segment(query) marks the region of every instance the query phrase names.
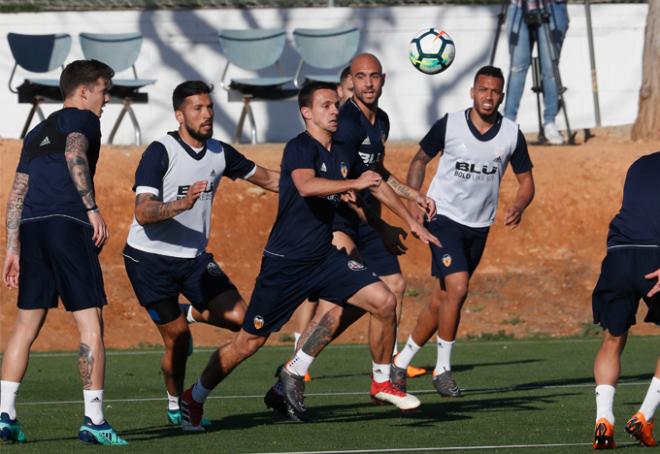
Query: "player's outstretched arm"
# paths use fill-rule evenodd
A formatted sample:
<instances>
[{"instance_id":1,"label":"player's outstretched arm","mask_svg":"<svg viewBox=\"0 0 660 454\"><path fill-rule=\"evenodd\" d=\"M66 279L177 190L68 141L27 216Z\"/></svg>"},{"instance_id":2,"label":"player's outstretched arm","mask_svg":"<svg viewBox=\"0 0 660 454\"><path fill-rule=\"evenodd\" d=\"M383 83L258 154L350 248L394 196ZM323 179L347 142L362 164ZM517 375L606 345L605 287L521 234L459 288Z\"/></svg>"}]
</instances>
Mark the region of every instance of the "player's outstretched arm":
<instances>
[{"instance_id":1,"label":"player's outstretched arm","mask_svg":"<svg viewBox=\"0 0 660 454\"><path fill-rule=\"evenodd\" d=\"M420 147L413 157L409 165L407 176L407 185L413 190L417 191L418 193L424 181L427 164L433 159ZM428 215L428 211L421 206L416 202L409 203L409 209L411 213L419 223L423 222L425 213L430 219L432 216ZM433 216L435 215L435 203L433 203Z\"/></svg>"},{"instance_id":2,"label":"player's outstretched arm","mask_svg":"<svg viewBox=\"0 0 660 454\"><path fill-rule=\"evenodd\" d=\"M507 227L514 229L520 224L523 212L532 201L535 193L535 187L531 170L516 175L519 185L514 202L506 209L504 222Z\"/></svg>"},{"instance_id":3,"label":"player's outstretched arm","mask_svg":"<svg viewBox=\"0 0 660 454\"><path fill-rule=\"evenodd\" d=\"M257 165L254 174L246 180L265 189L274 192L279 192L279 183L280 173L276 171L262 167Z\"/></svg>"},{"instance_id":4,"label":"player's outstretched arm","mask_svg":"<svg viewBox=\"0 0 660 454\"><path fill-rule=\"evenodd\" d=\"M645 278L651 280L651 279L655 279L657 280L655 284L649 291L647 294L647 297L652 297L660 292L660 267L659 269L653 272L646 275L645 274Z\"/></svg>"},{"instance_id":5,"label":"player's outstretched arm","mask_svg":"<svg viewBox=\"0 0 660 454\"><path fill-rule=\"evenodd\" d=\"M87 138L84 134L78 132L74 132L67 135L64 155L66 160L70 175L76 188L87 211L89 221L93 229L93 234L92 239L97 247L101 247L109 238L109 232L96 204L87 156L89 145Z\"/></svg>"},{"instance_id":6,"label":"player's outstretched arm","mask_svg":"<svg viewBox=\"0 0 660 454\"><path fill-rule=\"evenodd\" d=\"M439 247L441 246L440 241L425 228L406 208L398 197L394 192L389 185L380 185L370 189L373 195L407 223L413 235L418 238L426 244L431 243Z\"/></svg>"},{"instance_id":7,"label":"player's outstretched arm","mask_svg":"<svg viewBox=\"0 0 660 454\"><path fill-rule=\"evenodd\" d=\"M423 195L417 190L410 187L400 181L390 173L387 182L397 195L415 203L426 215L427 219L432 219L436 213L436 208L434 200L427 196Z\"/></svg>"},{"instance_id":8,"label":"player's outstretched arm","mask_svg":"<svg viewBox=\"0 0 660 454\"><path fill-rule=\"evenodd\" d=\"M7 247L5 260L3 266L3 279L6 286L10 288L18 288L20 246L19 231L24 199L28 188L29 175L25 173L17 172L8 198L6 214L6 243Z\"/></svg>"},{"instance_id":9,"label":"player's outstretched arm","mask_svg":"<svg viewBox=\"0 0 660 454\"><path fill-rule=\"evenodd\" d=\"M192 208L197 200L205 190L207 185L207 180L201 180L192 184L183 198L168 202L163 202L155 195L151 193L141 193L136 196L135 215L137 222L141 225L145 225L160 222L174 217L179 214Z\"/></svg>"},{"instance_id":10,"label":"player's outstretched arm","mask_svg":"<svg viewBox=\"0 0 660 454\"><path fill-rule=\"evenodd\" d=\"M314 170L315 169L299 168L291 171L291 177L297 190L302 197L321 196L325 196L343 193L353 190L357 191L380 185L382 178L378 173L371 171L366 171L361 174L359 178L355 179L334 180L317 177Z\"/></svg>"}]
</instances>

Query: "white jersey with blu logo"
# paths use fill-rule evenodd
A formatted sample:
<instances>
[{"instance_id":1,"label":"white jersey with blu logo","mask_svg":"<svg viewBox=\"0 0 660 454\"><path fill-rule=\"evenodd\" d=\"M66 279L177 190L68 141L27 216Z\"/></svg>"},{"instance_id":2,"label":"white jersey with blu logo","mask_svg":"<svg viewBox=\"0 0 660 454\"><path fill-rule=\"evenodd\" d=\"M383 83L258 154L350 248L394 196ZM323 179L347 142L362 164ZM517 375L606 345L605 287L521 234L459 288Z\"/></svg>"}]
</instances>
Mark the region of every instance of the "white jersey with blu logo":
<instances>
[{"instance_id":1,"label":"white jersey with blu logo","mask_svg":"<svg viewBox=\"0 0 660 454\"><path fill-rule=\"evenodd\" d=\"M165 203L185 198L190 186L196 181L207 180L206 189L197 200L192 208L181 213L172 218L150 224L140 225L134 217L128 236L127 243L133 248L152 253L181 258L194 258L204 251L208 242L210 230L212 202L222 175L232 178L249 178L256 170L255 164L229 145L213 139L207 140L204 148L196 152L182 140L177 133L173 132L149 145L145 151L136 172L135 190L137 195L144 193L154 194L161 201Z\"/></svg>"},{"instance_id":2,"label":"white jersey with blu logo","mask_svg":"<svg viewBox=\"0 0 660 454\"><path fill-rule=\"evenodd\" d=\"M497 123L490 129L497 128L494 135L487 133L479 137L475 127L469 123L469 110L450 113L445 117L444 145L431 146L428 137L432 136L433 128L421 143L423 150L432 156L442 149L442 154L438 167L427 194L435 201L438 213L466 226L478 228L490 226L494 222L498 200L500 183L508 163L518 146L519 132L517 124L505 118L499 118Z\"/></svg>"}]
</instances>

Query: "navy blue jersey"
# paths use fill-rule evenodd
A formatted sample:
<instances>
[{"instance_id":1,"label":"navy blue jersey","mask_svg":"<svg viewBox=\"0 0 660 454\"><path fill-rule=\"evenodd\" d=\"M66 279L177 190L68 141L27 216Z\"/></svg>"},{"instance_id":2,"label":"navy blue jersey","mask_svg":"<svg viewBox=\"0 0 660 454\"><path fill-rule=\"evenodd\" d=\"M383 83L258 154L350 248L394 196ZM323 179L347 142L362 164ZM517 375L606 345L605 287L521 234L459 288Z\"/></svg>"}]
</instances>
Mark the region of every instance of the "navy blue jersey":
<instances>
[{"instance_id":1,"label":"navy blue jersey","mask_svg":"<svg viewBox=\"0 0 660 454\"><path fill-rule=\"evenodd\" d=\"M655 245L660 246L660 152L656 152L640 158L631 165L628 171L624 185L622 206L619 212L613 219L610 224L607 243L608 247L623 245Z\"/></svg>"},{"instance_id":2,"label":"navy blue jersey","mask_svg":"<svg viewBox=\"0 0 660 454\"><path fill-rule=\"evenodd\" d=\"M72 133L82 133L89 142L87 153L90 174L93 179L99 155L101 134L99 118L89 110L81 110L74 108L65 108L55 112L29 132L24 141L17 172L29 175L28 189L25 199L21 220L26 221L34 218L52 215L70 216L87 222L86 211L79 194L70 175L64 154L67 136Z\"/></svg>"},{"instance_id":3,"label":"navy blue jersey","mask_svg":"<svg viewBox=\"0 0 660 454\"><path fill-rule=\"evenodd\" d=\"M325 256L332 246L332 228L335 211L340 202L339 195L302 197L293 183L291 173L297 169L314 169L316 177L337 180L357 177L367 169L357 154L346 150L333 144L329 152L319 142L304 131L286 144L282 159L279 186L279 201L277 217L264 252L277 257L299 260L316 260Z\"/></svg>"},{"instance_id":4,"label":"navy blue jersey","mask_svg":"<svg viewBox=\"0 0 660 454\"><path fill-rule=\"evenodd\" d=\"M435 123L420 142L420 146L427 155L432 158L436 156L439 152L445 149L445 143L448 114L446 114ZM521 131L518 129L518 137L515 149L510 159L510 163L515 173L522 173L530 171L533 167L529 155L526 141ZM469 113L470 109L466 109L465 114L466 120L470 131L475 138L480 141L485 142L489 141L496 137L500 130L502 123L502 117L498 113L498 121L487 131L483 134L475 127L470 118Z\"/></svg>"},{"instance_id":5,"label":"navy blue jersey","mask_svg":"<svg viewBox=\"0 0 660 454\"><path fill-rule=\"evenodd\" d=\"M337 146L344 148L349 152L357 152L368 169L380 172L385 181L389 178L389 174L382 168L385 154L385 143L389 134L390 124L388 116L382 109L377 108L375 121L372 125L352 98L341 106L338 117L338 129L332 137ZM380 213L380 203L372 197L369 191L362 191L361 195L363 199L376 213ZM358 219L354 211L343 205L338 212L339 215L354 221Z\"/></svg>"}]
</instances>

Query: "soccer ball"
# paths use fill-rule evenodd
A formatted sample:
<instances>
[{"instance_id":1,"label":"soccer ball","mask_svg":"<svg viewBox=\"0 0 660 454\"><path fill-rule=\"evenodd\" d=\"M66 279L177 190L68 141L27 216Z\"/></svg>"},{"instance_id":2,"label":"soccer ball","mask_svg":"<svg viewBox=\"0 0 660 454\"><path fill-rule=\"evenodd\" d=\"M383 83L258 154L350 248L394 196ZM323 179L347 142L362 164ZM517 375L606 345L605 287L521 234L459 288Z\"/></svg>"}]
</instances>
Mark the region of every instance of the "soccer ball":
<instances>
[{"instance_id":1,"label":"soccer ball","mask_svg":"<svg viewBox=\"0 0 660 454\"><path fill-rule=\"evenodd\" d=\"M410 42L409 58L414 67L423 73L428 74L436 74L445 70L450 66L454 59L455 53L455 48L454 43L450 36L444 31L438 31L434 28L428 28L419 32Z\"/></svg>"}]
</instances>

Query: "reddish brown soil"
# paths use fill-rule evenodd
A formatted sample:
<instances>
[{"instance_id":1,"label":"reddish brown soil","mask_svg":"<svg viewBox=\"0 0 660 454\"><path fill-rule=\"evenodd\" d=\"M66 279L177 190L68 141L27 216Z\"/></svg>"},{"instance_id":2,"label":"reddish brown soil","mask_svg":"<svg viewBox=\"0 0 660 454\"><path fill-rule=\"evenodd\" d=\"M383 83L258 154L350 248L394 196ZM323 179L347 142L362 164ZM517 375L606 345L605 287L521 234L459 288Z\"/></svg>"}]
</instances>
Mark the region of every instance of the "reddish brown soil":
<instances>
[{"instance_id":1,"label":"reddish brown soil","mask_svg":"<svg viewBox=\"0 0 660 454\"><path fill-rule=\"evenodd\" d=\"M604 252L608 223L619 207L623 182L628 166L639 156L660 149L660 142L629 142L620 131L597 131L597 137L582 145L573 147L530 147L538 193L519 228L513 231L503 228L501 214L516 190L515 178L507 172L501 193L500 215L491 231L483 260L472 281L470 295L463 313L459 337L501 332L519 337L543 335L555 336L578 335L591 329L591 309L590 296ZM121 251L131 222L134 198L131 190L134 172L143 148L104 147L96 179L98 203L111 230L111 238L101 256L109 305L105 311L107 345L114 349L161 343L158 333L136 301L124 270ZM213 228L209 249L248 301L259 268L260 256L276 212L277 197L245 182L226 180L220 187L213 215ZM399 338L405 339L413 327L418 313L431 294L430 257L427 247L413 239L408 239L409 252L400 259L409 288ZM70 315L59 309L51 312L41 335L34 346L36 350L75 349L78 343L75 326ZM20 149L20 141L0 139L0 222L4 227L4 207ZM0 292L0 350L4 350L16 313L15 303L16 293L3 288ZM389 144L387 166L399 177L404 178L409 160L417 147L413 143ZM239 146L247 156L266 167L278 168L283 145ZM216 345L228 340L228 332L215 328L195 325L194 332L197 345ZM365 342L366 320L362 320L340 338L345 342ZM272 338L273 342L287 340L292 328L288 325ZM639 334L659 332L653 326L639 324L633 331ZM427 174L427 184L435 169L435 161ZM0 248L4 252L5 242L3 226Z\"/></svg>"}]
</instances>

